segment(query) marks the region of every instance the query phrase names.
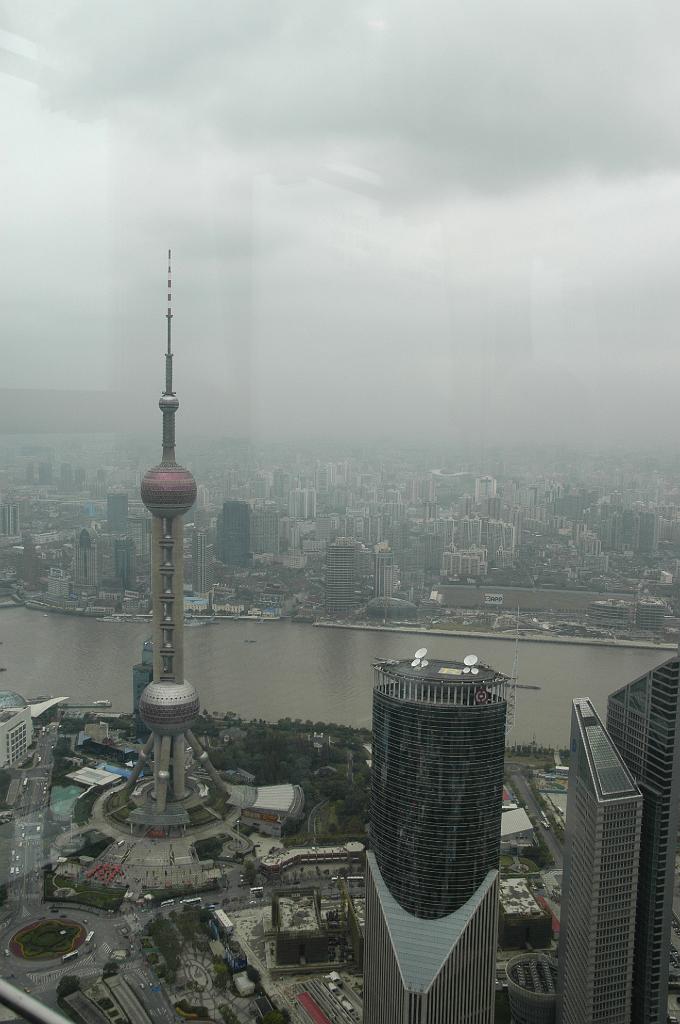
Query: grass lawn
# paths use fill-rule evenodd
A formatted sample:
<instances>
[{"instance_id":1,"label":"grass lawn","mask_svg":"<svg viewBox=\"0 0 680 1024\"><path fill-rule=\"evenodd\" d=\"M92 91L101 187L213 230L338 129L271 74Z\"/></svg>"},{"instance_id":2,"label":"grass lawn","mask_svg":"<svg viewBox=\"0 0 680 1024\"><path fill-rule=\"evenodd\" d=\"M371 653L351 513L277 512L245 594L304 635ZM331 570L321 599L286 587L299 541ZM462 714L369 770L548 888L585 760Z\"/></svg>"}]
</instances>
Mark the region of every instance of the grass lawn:
<instances>
[{"instance_id":1,"label":"grass lawn","mask_svg":"<svg viewBox=\"0 0 680 1024\"><path fill-rule=\"evenodd\" d=\"M528 858L521 857L518 862L525 868L528 873L535 873L539 871L537 864L532 860Z\"/></svg>"},{"instance_id":2,"label":"grass lawn","mask_svg":"<svg viewBox=\"0 0 680 1024\"><path fill-rule=\"evenodd\" d=\"M85 939L85 929L75 922L62 919L45 919L26 926L14 935L10 942L10 946L14 954L28 960L55 958L77 949Z\"/></svg>"}]
</instances>

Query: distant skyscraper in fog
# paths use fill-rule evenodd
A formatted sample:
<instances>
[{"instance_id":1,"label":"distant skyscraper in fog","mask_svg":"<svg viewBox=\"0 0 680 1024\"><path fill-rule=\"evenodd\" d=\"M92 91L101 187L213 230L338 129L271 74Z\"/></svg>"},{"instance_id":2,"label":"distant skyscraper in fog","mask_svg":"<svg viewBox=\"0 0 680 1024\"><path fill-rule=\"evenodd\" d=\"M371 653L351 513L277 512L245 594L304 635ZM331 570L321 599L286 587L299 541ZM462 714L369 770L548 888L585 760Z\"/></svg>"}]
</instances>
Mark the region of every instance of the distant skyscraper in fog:
<instances>
[{"instance_id":1,"label":"distant skyscraper in fog","mask_svg":"<svg viewBox=\"0 0 680 1024\"><path fill-rule=\"evenodd\" d=\"M5 502L0 505L0 536L9 537L20 536L20 526L19 507L17 503L11 502Z\"/></svg>"},{"instance_id":2,"label":"distant skyscraper in fog","mask_svg":"<svg viewBox=\"0 0 680 1024\"><path fill-rule=\"evenodd\" d=\"M276 505L268 503L253 510L251 518L251 545L253 553L260 554L279 554L279 532L280 518L278 509Z\"/></svg>"},{"instance_id":3,"label":"distant skyscraper in fog","mask_svg":"<svg viewBox=\"0 0 680 1024\"><path fill-rule=\"evenodd\" d=\"M632 1024L631 1007L642 808L642 795L589 699L573 700L569 781L558 966L558 1024Z\"/></svg>"},{"instance_id":4,"label":"distant skyscraper in fog","mask_svg":"<svg viewBox=\"0 0 680 1024\"><path fill-rule=\"evenodd\" d=\"M135 544L132 537L117 537L114 541L114 569L116 577L121 581L124 589L135 589L137 579L137 565Z\"/></svg>"},{"instance_id":5,"label":"distant skyscraper in fog","mask_svg":"<svg viewBox=\"0 0 680 1024\"><path fill-rule=\"evenodd\" d=\"M351 611L357 604L356 588L357 584L357 545L351 538L341 537L326 548L325 593L325 608L328 614L345 614Z\"/></svg>"},{"instance_id":6,"label":"distant skyscraper in fog","mask_svg":"<svg viewBox=\"0 0 680 1024\"><path fill-rule=\"evenodd\" d=\"M373 757L370 820L371 849L367 856L365 945L364 950L364 1024L492 1024L494 1013L500 843L505 736L507 678L486 667L439 661L417 660L376 664L373 697Z\"/></svg>"},{"instance_id":7,"label":"distant skyscraper in fog","mask_svg":"<svg viewBox=\"0 0 680 1024\"><path fill-rule=\"evenodd\" d=\"M251 511L250 507L246 502L235 500L224 501L222 513L218 522L218 558L228 567L246 567L250 561L250 523Z\"/></svg>"},{"instance_id":8,"label":"distant skyscraper in fog","mask_svg":"<svg viewBox=\"0 0 680 1024\"><path fill-rule=\"evenodd\" d=\"M107 528L110 533L123 534L127 534L128 530L128 495L125 493L111 493L107 495Z\"/></svg>"},{"instance_id":9,"label":"distant skyscraper in fog","mask_svg":"<svg viewBox=\"0 0 680 1024\"><path fill-rule=\"evenodd\" d=\"M488 476L484 476L475 480L475 503L479 504L495 497L497 484L496 480L492 477Z\"/></svg>"},{"instance_id":10,"label":"distant skyscraper in fog","mask_svg":"<svg viewBox=\"0 0 680 1024\"><path fill-rule=\"evenodd\" d=\"M192 538L192 590L194 594L204 595L209 591L211 584L209 569L207 549L207 535L205 531L195 529Z\"/></svg>"},{"instance_id":11,"label":"distant skyscraper in fog","mask_svg":"<svg viewBox=\"0 0 680 1024\"><path fill-rule=\"evenodd\" d=\"M293 518L304 520L310 520L316 518L316 490L313 488L299 488L290 492L288 502L288 509L289 515Z\"/></svg>"},{"instance_id":12,"label":"distant skyscraper in fog","mask_svg":"<svg viewBox=\"0 0 680 1024\"><path fill-rule=\"evenodd\" d=\"M378 544L374 554L374 597L392 598L394 591L394 564L393 553L386 544Z\"/></svg>"},{"instance_id":13,"label":"distant skyscraper in fog","mask_svg":"<svg viewBox=\"0 0 680 1024\"><path fill-rule=\"evenodd\" d=\"M100 555L97 535L92 529L82 529L75 535L73 572L74 585L81 587L95 588L99 585L100 571Z\"/></svg>"},{"instance_id":14,"label":"distant skyscraper in fog","mask_svg":"<svg viewBox=\"0 0 680 1024\"><path fill-rule=\"evenodd\" d=\"M139 701L144 690L153 681L153 643L151 639L147 639L143 645L141 662L134 665L132 681L133 685L132 700L132 709L135 720L137 736L145 739L151 732L143 722L139 712Z\"/></svg>"},{"instance_id":15,"label":"distant skyscraper in fog","mask_svg":"<svg viewBox=\"0 0 680 1024\"><path fill-rule=\"evenodd\" d=\"M633 984L633 1023L662 1024L666 1023L669 966L680 787L680 662L677 655L608 697L607 730L642 793L643 802Z\"/></svg>"}]
</instances>

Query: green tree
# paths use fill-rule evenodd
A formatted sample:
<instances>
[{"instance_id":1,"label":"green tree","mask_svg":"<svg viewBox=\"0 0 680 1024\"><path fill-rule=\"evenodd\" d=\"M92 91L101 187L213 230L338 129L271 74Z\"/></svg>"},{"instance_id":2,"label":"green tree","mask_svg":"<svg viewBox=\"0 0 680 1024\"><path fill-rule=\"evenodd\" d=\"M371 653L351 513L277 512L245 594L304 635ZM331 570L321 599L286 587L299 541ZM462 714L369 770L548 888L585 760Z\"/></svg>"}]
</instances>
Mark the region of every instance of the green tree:
<instances>
[{"instance_id":1,"label":"green tree","mask_svg":"<svg viewBox=\"0 0 680 1024\"><path fill-rule=\"evenodd\" d=\"M287 1024L283 1015L280 1010L273 1010L266 1014L262 1019L262 1024Z\"/></svg>"},{"instance_id":2,"label":"green tree","mask_svg":"<svg viewBox=\"0 0 680 1024\"><path fill-rule=\"evenodd\" d=\"M81 984L80 978L78 976L69 974L62 977L59 981L57 987L57 995L60 999L72 994L80 990Z\"/></svg>"},{"instance_id":3,"label":"green tree","mask_svg":"<svg viewBox=\"0 0 680 1024\"><path fill-rule=\"evenodd\" d=\"M251 858L247 858L244 864L243 873L245 881L248 885L252 885L256 881L257 871L255 863Z\"/></svg>"},{"instance_id":4,"label":"green tree","mask_svg":"<svg viewBox=\"0 0 680 1024\"><path fill-rule=\"evenodd\" d=\"M217 989L223 991L227 989L230 981L231 973L225 964L221 963L217 963L214 967L214 982Z\"/></svg>"}]
</instances>

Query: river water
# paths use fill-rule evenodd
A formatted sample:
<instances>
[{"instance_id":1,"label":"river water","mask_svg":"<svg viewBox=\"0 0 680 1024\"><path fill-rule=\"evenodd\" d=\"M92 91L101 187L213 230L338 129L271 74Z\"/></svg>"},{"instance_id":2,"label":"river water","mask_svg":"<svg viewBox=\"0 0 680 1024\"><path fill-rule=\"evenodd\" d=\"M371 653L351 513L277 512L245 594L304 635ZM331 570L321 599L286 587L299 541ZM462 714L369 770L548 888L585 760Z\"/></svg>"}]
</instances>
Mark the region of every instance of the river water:
<instances>
[{"instance_id":1,"label":"river water","mask_svg":"<svg viewBox=\"0 0 680 1024\"><path fill-rule=\"evenodd\" d=\"M211 626L185 629L186 676L197 686L204 709L272 720L289 717L370 727L371 717L372 660L376 657L408 658L423 643L433 657L459 659L471 652L493 667L509 673L513 662L515 641L507 639L475 639L322 628L282 621L260 624L230 620ZM75 702L109 698L115 711L131 710L132 665L141 659L141 644L151 631L145 623L109 623L22 609L0 610L0 664L8 668L0 677L0 689L10 689L30 697L38 694L69 695ZM668 651L613 648L521 641L519 648L519 681L541 685L540 691L518 690L516 722L508 742L536 741L546 745L568 745L572 697L590 696L604 715L607 694L670 656Z\"/></svg>"}]
</instances>

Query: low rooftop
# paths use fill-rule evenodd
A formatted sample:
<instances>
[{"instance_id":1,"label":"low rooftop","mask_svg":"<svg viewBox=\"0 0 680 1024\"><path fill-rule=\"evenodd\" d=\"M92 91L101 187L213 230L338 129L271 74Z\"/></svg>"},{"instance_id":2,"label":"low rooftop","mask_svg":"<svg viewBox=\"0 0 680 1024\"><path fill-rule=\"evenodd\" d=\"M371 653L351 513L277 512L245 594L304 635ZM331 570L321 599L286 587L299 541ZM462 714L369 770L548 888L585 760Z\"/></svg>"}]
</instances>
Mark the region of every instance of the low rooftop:
<instances>
[{"instance_id":1,"label":"low rooftop","mask_svg":"<svg viewBox=\"0 0 680 1024\"><path fill-rule=\"evenodd\" d=\"M545 916L546 912L537 902L524 879L514 878L500 881L500 901L503 912L506 916L537 917Z\"/></svg>"},{"instance_id":2,"label":"low rooftop","mask_svg":"<svg viewBox=\"0 0 680 1024\"><path fill-rule=\"evenodd\" d=\"M278 908L279 930L307 932L318 930L319 926L316 898L313 892L301 893L287 893L278 895Z\"/></svg>"}]
</instances>

